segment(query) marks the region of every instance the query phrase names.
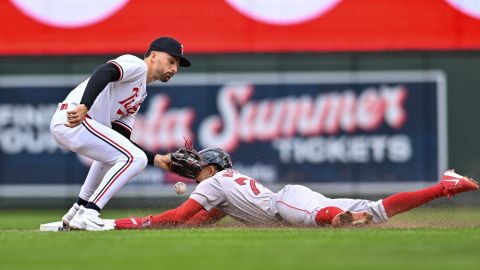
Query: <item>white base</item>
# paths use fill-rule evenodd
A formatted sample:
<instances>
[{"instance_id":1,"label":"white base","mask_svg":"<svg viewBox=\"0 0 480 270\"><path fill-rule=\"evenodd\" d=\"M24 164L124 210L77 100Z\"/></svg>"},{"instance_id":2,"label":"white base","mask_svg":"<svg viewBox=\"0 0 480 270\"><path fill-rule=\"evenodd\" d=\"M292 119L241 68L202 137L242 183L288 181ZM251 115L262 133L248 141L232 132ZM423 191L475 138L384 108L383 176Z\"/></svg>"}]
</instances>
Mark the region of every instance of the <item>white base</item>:
<instances>
[{"instance_id":1,"label":"white base","mask_svg":"<svg viewBox=\"0 0 480 270\"><path fill-rule=\"evenodd\" d=\"M40 225L40 231L58 232L59 231L68 231L71 229L63 226L63 222L61 221L56 221L58 222L54 222L43 224Z\"/></svg>"},{"instance_id":2,"label":"white base","mask_svg":"<svg viewBox=\"0 0 480 270\"><path fill-rule=\"evenodd\" d=\"M47 232L53 232L68 231L72 230L69 227L63 226L63 222L61 221L56 221L58 222L54 222L42 224L40 226L40 231ZM114 224L114 220L112 219L104 219L102 220L106 223Z\"/></svg>"}]
</instances>

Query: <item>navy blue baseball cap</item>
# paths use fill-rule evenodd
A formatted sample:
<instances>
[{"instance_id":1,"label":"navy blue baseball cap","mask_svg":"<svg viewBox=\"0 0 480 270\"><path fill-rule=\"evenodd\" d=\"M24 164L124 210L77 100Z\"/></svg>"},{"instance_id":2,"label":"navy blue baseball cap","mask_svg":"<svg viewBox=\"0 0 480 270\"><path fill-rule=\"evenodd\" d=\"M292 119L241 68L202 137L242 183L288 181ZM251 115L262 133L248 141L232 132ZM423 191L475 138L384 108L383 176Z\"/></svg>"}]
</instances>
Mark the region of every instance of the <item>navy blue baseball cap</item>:
<instances>
[{"instance_id":1,"label":"navy blue baseball cap","mask_svg":"<svg viewBox=\"0 0 480 270\"><path fill-rule=\"evenodd\" d=\"M191 65L190 61L183 57L183 45L179 42L173 38L169 37L162 37L155 39L150 45L149 50L166 52L167 53L171 55L179 57L180 61L180 66L185 67L190 67Z\"/></svg>"}]
</instances>

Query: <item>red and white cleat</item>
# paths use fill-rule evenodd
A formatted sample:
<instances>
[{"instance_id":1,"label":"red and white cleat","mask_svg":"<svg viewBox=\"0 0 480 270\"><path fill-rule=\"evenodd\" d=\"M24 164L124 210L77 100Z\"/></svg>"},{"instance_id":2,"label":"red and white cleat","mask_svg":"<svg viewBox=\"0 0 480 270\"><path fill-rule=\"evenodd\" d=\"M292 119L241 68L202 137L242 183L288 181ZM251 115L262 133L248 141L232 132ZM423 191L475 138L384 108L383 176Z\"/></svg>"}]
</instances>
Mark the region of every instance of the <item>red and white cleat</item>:
<instances>
[{"instance_id":1,"label":"red and white cleat","mask_svg":"<svg viewBox=\"0 0 480 270\"><path fill-rule=\"evenodd\" d=\"M361 226L370 224L373 218L371 214L366 211L353 212L349 211L344 211L335 216L332 220L332 226L335 227L356 226Z\"/></svg>"},{"instance_id":2,"label":"red and white cleat","mask_svg":"<svg viewBox=\"0 0 480 270\"><path fill-rule=\"evenodd\" d=\"M465 176L460 175L454 172L454 170L447 170L443 175L442 180L441 178L440 184L442 184L444 188L444 192L450 199L454 195L458 193L469 191L479 190L479 183L476 181Z\"/></svg>"}]
</instances>

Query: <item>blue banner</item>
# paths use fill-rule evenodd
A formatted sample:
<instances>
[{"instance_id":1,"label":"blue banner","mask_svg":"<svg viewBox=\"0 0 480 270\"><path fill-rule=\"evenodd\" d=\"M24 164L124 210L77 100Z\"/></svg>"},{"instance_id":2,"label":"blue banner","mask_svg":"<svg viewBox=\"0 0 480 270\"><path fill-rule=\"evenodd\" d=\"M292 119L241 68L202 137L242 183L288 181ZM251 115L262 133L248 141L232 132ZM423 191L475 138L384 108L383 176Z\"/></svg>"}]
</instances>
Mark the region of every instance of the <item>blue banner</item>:
<instances>
[{"instance_id":1,"label":"blue banner","mask_svg":"<svg viewBox=\"0 0 480 270\"><path fill-rule=\"evenodd\" d=\"M438 72L379 72L375 73L311 73L213 74L193 75L175 78L173 83L153 85L147 88L148 95L136 118L132 139L153 152L166 153L182 146L185 139L193 141L195 148L222 147L231 153L235 168L266 183L390 182L436 181L446 165L445 88L443 74ZM50 119L58 104L75 85L50 85L22 85L20 80L18 84L0 85L0 184L81 184L87 173L89 160L62 149L51 138L49 130ZM178 178L157 168L149 167L132 181L131 185L141 185L176 182Z\"/></svg>"}]
</instances>

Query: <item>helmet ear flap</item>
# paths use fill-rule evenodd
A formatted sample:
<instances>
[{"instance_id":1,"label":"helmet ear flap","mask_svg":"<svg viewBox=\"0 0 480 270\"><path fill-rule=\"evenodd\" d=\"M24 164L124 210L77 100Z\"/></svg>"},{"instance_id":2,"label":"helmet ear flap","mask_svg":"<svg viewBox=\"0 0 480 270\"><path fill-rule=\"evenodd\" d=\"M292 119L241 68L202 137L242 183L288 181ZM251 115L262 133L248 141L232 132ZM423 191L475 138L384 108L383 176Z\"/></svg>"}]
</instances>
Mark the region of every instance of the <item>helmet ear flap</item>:
<instances>
[{"instance_id":1,"label":"helmet ear flap","mask_svg":"<svg viewBox=\"0 0 480 270\"><path fill-rule=\"evenodd\" d=\"M228 155L224 157L224 166L223 166L225 169L233 167L232 166L232 164L231 159L229 155Z\"/></svg>"}]
</instances>

